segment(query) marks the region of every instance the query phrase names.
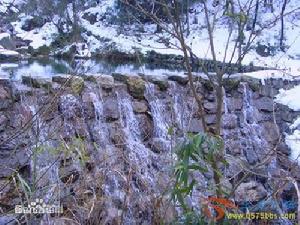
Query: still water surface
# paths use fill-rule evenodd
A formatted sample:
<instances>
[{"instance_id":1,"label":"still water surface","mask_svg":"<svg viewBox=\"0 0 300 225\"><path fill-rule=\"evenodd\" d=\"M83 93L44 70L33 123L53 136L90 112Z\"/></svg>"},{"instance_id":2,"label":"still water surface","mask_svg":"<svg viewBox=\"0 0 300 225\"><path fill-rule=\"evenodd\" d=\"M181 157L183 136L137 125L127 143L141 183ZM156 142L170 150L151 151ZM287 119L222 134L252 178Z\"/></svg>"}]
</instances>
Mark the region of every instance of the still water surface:
<instances>
[{"instance_id":1,"label":"still water surface","mask_svg":"<svg viewBox=\"0 0 300 225\"><path fill-rule=\"evenodd\" d=\"M91 73L111 74L114 73L135 74L142 73L148 75L163 75L174 74L181 75L185 72L177 66L179 65L162 65L145 63L143 64L123 62L114 62L110 60L96 60L92 59L86 60L77 60L72 62L60 59L45 58L43 59L37 59L23 60L19 62L0 62L0 77L9 77L14 80L18 80L24 75L47 77L50 77L57 74L64 74L71 73L75 71L80 74Z\"/></svg>"}]
</instances>

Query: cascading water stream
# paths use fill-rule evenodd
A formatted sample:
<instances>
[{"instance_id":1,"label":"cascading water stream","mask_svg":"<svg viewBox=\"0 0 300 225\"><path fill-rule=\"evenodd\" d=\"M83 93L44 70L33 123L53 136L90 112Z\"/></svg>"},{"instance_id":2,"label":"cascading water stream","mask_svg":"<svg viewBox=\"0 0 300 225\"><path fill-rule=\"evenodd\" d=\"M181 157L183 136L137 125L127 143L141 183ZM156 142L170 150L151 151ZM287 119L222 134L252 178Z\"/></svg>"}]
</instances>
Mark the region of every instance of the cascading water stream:
<instances>
[{"instance_id":1,"label":"cascading water stream","mask_svg":"<svg viewBox=\"0 0 300 225\"><path fill-rule=\"evenodd\" d=\"M33 121L32 132L35 138L34 142L35 142L31 148L31 159L30 164L32 177L33 179L32 181L37 189L36 189L33 197L36 198L42 199L48 204L53 204L53 201L59 208L60 202L60 195L59 191L55 191L60 182L58 170L58 164L57 160L53 156L46 147L52 144L47 139L47 133L44 126L42 119L39 114L37 110L35 105L30 105L29 108L33 117ZM44 214L41 224L42 222L48 223L51 219L48 214Z\"/></svg>"},{"instance_id":2,"label":"cascading water stream","mask_svg":"<svg viewBox=\"0 0 300 225\"><path fill-rule=\"evenodd\" d=\"M155 85L151 83L147 83L146 86L145 96L150 106L153 120L154 122L154 136L158 138L168 139L168 125L165 120L163 116L165 114L164 109L164 107L160 100L155 96Z\"/></svg>"},{"instance_id":3,"label":"cascading water stream","mask_svg":"<svg viewBox=\"0 0 300 225\"><path fill-rule=\"evenodd\" d=\"M183 112L184 114L183 106L183 102L180 95L179 95L177 91L178 91L176 82L172 81L170 83L171 94L173 98L173 104L175 121L177 125L178 128L182 130L184 129L184 123Z\"/></svg>"},{"instance_id":4,"label":"cascading water stream","mask_svg":"<svg viewBox=\"0 0 300 225\"><path fill-rule=\"evenodd\" d=\"M183 135L185 135L189 122L192 117L193 113L193 108L190 112L187 107L187 102L185 98L187 93L185 93L179 85L174 81L169 81L170 86L170 90L169 93L172 97L173 109L174 118L172 118L174 122L172 123L176 124L177 129L178 129L183 132Z\"/></svg>"},{"instance_id":5,"label":"cascading water stream","mask_svg":"<svg viewBox=\"0 0 300 225\"><path fill-rule=\"evenodd\" d=\"M133 110L132 103L128 94L123 92L117 92L117 96L121 118L121 125L125 134L126 138L125 143L126 146L129 151L128 157L131 162L136 165L145 165L139 167L143 170L141 172L146 180L151 184L153 183L153 178L147 168L151 164L150 155L150 150L146 148L141 139L141 133L138 120L135 115Z\"/></svg>"},{"instance_id":6,"label":"cascading water stream","mask_svg":"<svg viewBox=\"0 0 300 225\"><path fill-rule=\"evenodd\" d=\"M223 90L223 98L224 112L226 116L229 112L228 103L226 93L226 91L224 87L222 88Z\"/></svg>"},{"instance_id":7,"label":"cascading water stream","mask_svg":"<svg viewBox=\"0 0 300 225\"><path fill-rule=\"evenodd\" d=\"M100 144L101 147L105 147L109 144L109 130L107 125L105 122L103 111L103 103L102 94L100 90L99 92L99 96L98 96L94 93L90 93L93 103L96 117L96 125L95 123L96 130L99 136Z\"/></svg>"},{"instance_id":8,"label":"cascading water stream","mask_svg":"<svg viewBox=\"0 0 300 225\"><path fill-rule=\"evenodd\" d=\"M141 139L141 132L139 127L139 123L134 113L132 104L129 94L124 92L121 91L117 92L117 97L120 115L121 115L121 125L126 137L125 143L128 160L130 167L135 173L140 175L142 180L147 184L148 188L152 189L154 185L154 174L150 167L151 163L151 151L145 147ZM124 224L130 224L133 219L132 210L130 206L127 210L126 215L124 220ZM133 185L132 188L134 192L138 193L141 191Z\"/></svg>"},{"instance_id":9,"label":"cascading water stream","mask_svg":"<svg viewBox=\"0 0 300 225\"><path fill-rule=\"evenodd\" d=\"M255 107L254 107L252 102L253 100L252 92L249 87L247 83L242 82L241 84L243 88L243 106L242 110L243 116L243 120L241 123L241 128L242 126L241 132L243 133L241 142L245 151L244 152L245 156L248 160L250 164L252 164L265 158L266 156L265 154L269 151L267 142L264 139L262 133L262 129L258 122L258 114Z\"/></svg>"}]
</instances>

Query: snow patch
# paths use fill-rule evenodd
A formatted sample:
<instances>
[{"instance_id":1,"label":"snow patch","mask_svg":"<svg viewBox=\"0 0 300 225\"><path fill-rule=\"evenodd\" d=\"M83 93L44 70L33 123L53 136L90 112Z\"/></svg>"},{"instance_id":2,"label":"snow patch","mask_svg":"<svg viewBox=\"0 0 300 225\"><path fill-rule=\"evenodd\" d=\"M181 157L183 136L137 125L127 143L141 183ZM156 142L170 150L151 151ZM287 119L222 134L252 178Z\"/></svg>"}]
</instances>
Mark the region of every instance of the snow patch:
<instances>
[{"instance_id":1,"label":"snow patch","mask_svg":"<svg viewBox=\"0 0 300 225\"><path fill-rule=\"evenodd\" d=\"M6 33L0 33L0 40L4 39L5 38L10 38L10 34Z\"/></svg>"},{"instance_id":2,"label":"snow patch","mask_svg":"<svg viewBox=\"0 0 300 225\"><path fill-rule=\"evenodd\" d=\"M272 78L275 79L292 80L296 79L298 78L296 74L295 77L293 74L287 73L283 70L262 70L253 72L245 73L240 74L243 76L247 76L252 77L258 79L260 79L262 84L264 85L265 84L265 80Z\"/></svg>"},{"instance_id":3,"label":"snow patch","mask_svg":"<svg viewBox=\"0 0 300 225\"><path fill-rule=\"evenodd\" d=\"M299 99L300 95L300 85L288 90L283 90L281 89L279 94L276 97L275 101L281 104L286 105L290 108L295 111L299 111L300 109L300 103Z\"/></svg>"},{"instance_id":4,"label":"snow patch","mask_svg":"<svg viewBox=\"0 0 300 225\"><path fill-rule=\"evenodd\" d=\"M292 160L297 161L300 165L300 131L298 130L297 130L291 135L287 135L286 138L286 144L290 147L292 151L291 152L291 156L290 156Z\"/></svg>"},{"instance_id":5,"label":"snow patch","mask_svg":"<svg viewBox=\"0 0 300 225\"><path fill-rule=\"evenodd\" d=\"M300 103L299 99L300 93L300 85L297 86L289 90L280 90L280 92L276 97L275 101L282 104L286 105L290 108L295 111L299 111L300 109ZM300 125L300 117L296 119L296 120L290 127L291 129L295 129L293 133L289 135L287 134L285 138L286 142L286 144L290 147L291 151L291 159L297 161L300 165L300 130L298 130L298 126Z\"/></svg>"},{"instance_id":6,"label":"snow patch","mask_svg":"<svg viewBox=\"0 0 300 225\"><path fill-rule=\"evenodd\" d=\"M19 56L19 53L15 51L11 50L1 49L0 47L0 55L13 56Z\"/></svg>"},{"instance_id":7,"label":"snow patch","mask_svg":"<svg viewBox=\"0 0 300 225\"><path fill-rule=\"evenodd\" d=\"M45 45L45 46L49 46L53 42L54 38L58 33L58 31L56 27L52 22L48 22L44 24L41 28L37 28L30 31L26 31L22 30L22 26L25 22L26 20L31 18L32 17L22 15L20 21L14 22L11 24L15 27L16 35L24 40L28 40L31 41L30 46L31 46L35 49L37 49Z\"/></svg>"}]
</instances>

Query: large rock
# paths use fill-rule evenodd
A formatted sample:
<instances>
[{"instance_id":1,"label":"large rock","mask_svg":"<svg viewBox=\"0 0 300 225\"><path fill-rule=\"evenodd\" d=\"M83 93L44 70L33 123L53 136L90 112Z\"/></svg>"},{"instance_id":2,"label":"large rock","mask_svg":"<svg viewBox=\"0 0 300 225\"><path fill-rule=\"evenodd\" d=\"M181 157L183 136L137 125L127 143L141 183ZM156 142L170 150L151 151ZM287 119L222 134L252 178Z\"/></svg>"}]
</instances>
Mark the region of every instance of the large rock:
<instances>
[{"instance_id":1,"label":"large rock","mask_svg":"<svg viewBox=\"0 0 300 225\"><path fill-rule=\"evenodd\" d=\"M133 110L134 112L139 114L140 113L145 113L149 110L146 101L134 101L133 104Z\"/></svg>"},{"instance_id":2,"label":"large rock","mask_svg":"<svg viewBox=\"0 0 300 225\"><path fill-rule=\"evenodd\" d=\"M60 84L63 86L70 87L74 95L75 94L81 94L84 88L85 84L84 80L82 77L73 75L65 74L60 74L52 77L52 81Z\"/></svg>"},{"instance_id":3,"label":"large rock","mask_svg":"<svg viewBox=\"0 0 300 225\"><path fill-rule=\"evenodd\" d=\"M71 88L74 94L81 94L84 88L85 82L84 84L84 79L81 77L77 76L73 76L71 80Z\"/></svg>"},{"instance_id":4,"label":"large rock","mask_svg":"<svg viewBox=\"0 0 300 225\"><path fill-rule=\"evenodd\" d=\"M237 116L234 114L224 114L222 117L223 123L223 127L226 129L233 129L238 127L238 125Z\"/></svg>"},{"instance_id":5,"label":"large rock","mask_svg":"<svg viewBox=\"0 0 300 225\"><path fill-rule=\"evenodd\" d=\"M51 83L51 78L41 77L24 76L22 76L22 83L28 86L35 88L39 88L43 87L48 89L51 88L52 82Z\"/></svg>"},{"instance_id":6,"label":"large rock","mask_svg":"<svg viewBox=\"0 0 300 225\"><path fill-rule=\"evenodd\" d=\"M204 103L204 109L205 109L207 113L212 114L216 113L217 111L217 107L216 102L212 102L206 101ZM224 112L224 107L222 107L222 112Z\"/></svg>"},{"instance_id":7,"label":"large rock","mask_svg":"<svg viewBox=\"0 0 300 225\"><path fill-rule=\"evenodd\" d=\"M201 120L193 118L190 123L187 130L188 132L195 133L203 132L203 126Z\"/></svg>"},{"instance_id":8,"label":"large rock","mask_svg":"<svg viewBox=\"0 0 300 225\"><path fill-rule=\"evenodd\" d=\"M128 77L127 84L129 92L134 98L140 99L144 99L145 86L145 82L141 77L133 76L132 77Z\"/></svg>"},{"instance_id":9,"label":"large rock","mask_svg":"<svg viewBox=\"0 0 300 225\"><path fill-rule=\"evenodd\" d=\"M226 99L227 100L227 104L228 110L233 112L234 111L239 111L241 110L243 106L243 102L242 97L238 98L234 97L231 97Z\"/></svg>"},{"instance_id":10,"label":"large rock","mask_svg":"<svg viewBox=\"0 0 300 225\"><path fill-rule=\"evenodd\" d=\"M65 74L58 74L52 77L52 81L58 83L62 85L68 84L69 83L72 76L73 75Z\"/></svg>"},{"instance_id":11,"label":"large rock","mask_svg":"<svg viewBox=\"0 0 300 225\"><path fill-rule=\"evenodd\" d=\"M147 75L145 76L144 77L145 80L150 82L158 86L161 91L165 91L169 88L169 84L167 78L163 76L158 76L160 77L156 76Z\"/></svg>"},{"instance_id":12,"label":"large rock","mask_svg":"<svg viewBox=\"0 0 300 225\"><path fill-rule=\"evenodd\" d=\"M10 143L12 144L6 144L1 146L0 149L0 165L1 165L5 166L0 170L0 178L4 178L9 177L16 172L14 171L17 170L21 168L26 168L24 167L29 166L29 158L24 148L22 149L16 150L17 146L18 147L15 143Z\"/></svg>"},{"instance_id":13,"label":"large rock","mask_svg":"<svg viewBox=\"0 0 300 225\"><path fill-rule=\"evenodd\" d=\"M120 128L120 124L116 123L114 124L110 127L110 134L113 145L114 143L117 146L123 146L126 142L126 136L123 130L123 129Z\"/></svg>"},{"instance_id":14,"label":"large rock","mask_svg":"<svg viewBox=\"0 0 300 225\"><path fill-rule=\"evenodd\" d=\"M24 22L22 26L22 29L26 31L30 31L36 28L40 28L41 27L45 24L45 19L44 21L43 17L39 16L34 16L36 17L28 17Z\"/></svg>"},{"instance_id":15,"label":"large rock","mask_svg":"<svg viewBox=\"0 0 300 225\"><path fill-rule=\"evenodd\" d=\"M115 81L120 81L118 82L126 83L128 79L129 75L122 74L120 73L112 73L112 75Z\"/></svg>"},{"instance_id":16,"label":"large rock","mask_svg":"<svg viewBox=\"0 0 300 225\"><path fill-rule=\"evenodd\" d=\"M148 140L152 137L153 133L153 123L151 119L145 114L138 114L137 117L139 123L139 127L141 132L141 137L143 141L147 141Z\"/></svg>"},{"instance_id":17,"label":"large rock","mask_svg":"<svg viewBox=\"0 0 300 225\"><path fill-rule=\"evenodd\" d=\"M172 75L167 78L172 81L176 81L178 83L182 85L186 85L189 81L187 77L186 76Z\"/></svg>"},{"instance_id":18,"label":"large rock","mask_svg":"<svg viewBox=\"0 0 300 225\"><path fill-rule=\"evenodd\" d=\"M119 109L117 100L112 98L109 98L105 100L103 107L103 113L106 120L106 121L110 122L118 120L120 117Z\"/></svg>"},{"instance_id":19,"label":"large rock","mask_svg":"<svg viewBox=\"0 0 300 225\"><path fill-rule=\"evenodd\" d=\"M10 97L9 90L8 92L7 88L1 85L0 86L0 100L3 100L11 98Z\"/></svg>"},{"instance_id":20,"label":"large rock","mask_svg":"<svg viewBox=\"0 0 300 225\"><path fill-rule=\"evenodd\" d=\"M10 34L6 33L0 33L0 45L4 47L6 49L11 50L15 50L16 48L16 46L13 40L11 39Z\"/></svg>"},{"instance_id":21,"label":"large rock","mask_svg":"<svg viewBox=\"0 0 300 225\"><path fill-rule=\"evenodd\" d=\"M89 80L97 83L101 87L105 89L110 89L114 87L114 80L113 76L100 74L93 74L91 75L87 75L85 76L87 80Z\"/></svg>"},{"instance_id":22,"label":"large rock","mask_svg":"<svg viewBox=\"0 0 300 225\"><path fill-rule=\"evenodd\" d=\"M255 181L251 181L249 182L240 184L236 190L235 193L235 200L239 203L252 202L256 202L262 199L267 196L267 192L266 190L262 184Z\"/></svg>"},{"instance_id":23,"label":"large rock","mask_svg":"<svg viewBox=\"0 0 300 225\"><path fill-rule=\"evenodd\" d=\"M151 143L150 149L154 152L159 154L162 153L166 152L170 149L166 146L170 146L170 142L165 140L166 139L158 138L153 138L152 142Z\"/></svg>"},{"instance_id":24,"label":"large rock","mask_svg":"<svg viewBox=\"0 0 300 225\"><path fill-rule=\"evenodd\" d=\"M261 111L268 112L272 112L273 110L273 100L271 98L267 97L262 97L258 99L254 102L254 105Z\"/></svg>"},{"instance_id":25,"label":"large rock","mask_svg":"<svg viewBox=\"0 0 300 225\"><path fill-rule=\"evenodd\" d=\"M9 121L7 117L5 115L1 114L0 115L0 132L4 131Z\"/></svg>"},{"instance_id":26,"label":"large rock","mask_svg":"<svg viewBox=\"0 0 300 225\"><path fill-rule=\"evenodd\" d=\"M280 135L279 130L275 123L269 121L261 124L263 132L264 137L268 143L273 144L275 146L278 142Z\"/></svg>"}]
</instances>

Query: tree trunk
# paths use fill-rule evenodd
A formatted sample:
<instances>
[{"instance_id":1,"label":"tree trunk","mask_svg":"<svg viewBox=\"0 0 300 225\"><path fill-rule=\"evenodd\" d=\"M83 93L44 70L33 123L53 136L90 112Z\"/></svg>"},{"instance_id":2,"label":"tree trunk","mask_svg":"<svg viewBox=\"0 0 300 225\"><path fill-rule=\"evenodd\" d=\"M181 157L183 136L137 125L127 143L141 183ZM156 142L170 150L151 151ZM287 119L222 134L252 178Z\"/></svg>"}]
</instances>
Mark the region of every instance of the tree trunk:
<instances>
[{"instance_id":1,"label":"tree trunk","mask_svg":"<svg viewBox=\"0 0 300 225\"><path fill-rule=\"evenodd\" d=\"M186 17L187 31L187 37L190 33L190 28L189 13L189 4L190 4L189 0L187 0L186 7Z\"/></svg>"},{"instance_id":2,"label":"tree trunk","mask_svg":"<svg viewBox=\"0 0 300 225\"><path fill-rule=\"evenodd\" d=\"M281 24L280 39L280 47L281 51L285 52L283 51L285 51L284 42L284 13L286 8L287 0L284 0L282 7L280 18L281 20Z\"/></svg>"},{"instance_id":3,"label":"tree trunk","mask_svg":"<svg viewBox=\"0 0 300 225\"><path fill-rule=\"evenodd\" d=\"M80 31L79 24L78 11L76 3L76 1L72 1L73 17L73 22L72 26L73 32L72 30L73 34L73 38L75 42L79 41L80 39Z\"/></svg>"}]
</instances>

